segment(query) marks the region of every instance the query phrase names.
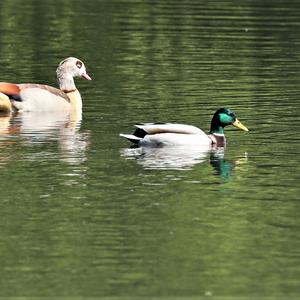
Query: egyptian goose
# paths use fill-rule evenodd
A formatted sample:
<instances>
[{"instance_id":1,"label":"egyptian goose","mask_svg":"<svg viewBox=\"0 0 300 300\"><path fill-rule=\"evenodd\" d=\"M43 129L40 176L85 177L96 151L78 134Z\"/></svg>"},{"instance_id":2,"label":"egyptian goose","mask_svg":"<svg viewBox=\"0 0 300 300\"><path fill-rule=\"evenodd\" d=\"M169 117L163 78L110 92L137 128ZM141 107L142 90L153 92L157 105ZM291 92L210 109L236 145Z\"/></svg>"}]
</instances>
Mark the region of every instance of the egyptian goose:
<instances>
[{"instance_id":1,"label":"egyptian goose","mask_svg":"<svg viewBox=\"0 0 300 300\"><path fill-rule=\"evenodd\" d=\"M191 125L166 123L150 124L139 124L134 126L137 128L133 134L119 134L133 143L139 146L163 146L167 145L198 146L224 146L226 142L224 131L224 127L228 125L232 125L242 130L249 131L237 118L235 114L232 110L224 108L219 108L215 113L211 121L211 128L208 135L198 128Z\"/></svg>"},{"instance_id":2,"label":"egyptian goose","mask_svg":"<svg viewBox=\"0 0 300 300\"><path fill-rule=\"evenodd\" d=\"M91 77L87 73L84 63L80 60L74 57L69 57L60 62L56 71L58 83L60 89L55 88L47 85L27 83L22 84L6 83L4 82L0 83L0 111L4 112L19 111L81 111L82 107L82 101L81 96L74 83L74 77L81 77L87 80L91 80Z\"/></svg>"}]
</instances>

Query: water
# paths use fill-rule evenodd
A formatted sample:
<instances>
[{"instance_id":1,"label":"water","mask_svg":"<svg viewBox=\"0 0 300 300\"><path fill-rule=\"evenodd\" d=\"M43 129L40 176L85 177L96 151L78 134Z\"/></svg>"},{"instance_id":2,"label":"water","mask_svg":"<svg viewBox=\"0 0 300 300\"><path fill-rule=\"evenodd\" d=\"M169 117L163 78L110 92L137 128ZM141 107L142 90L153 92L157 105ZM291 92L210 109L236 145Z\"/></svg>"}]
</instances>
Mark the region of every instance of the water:
<instances>
[{"instance_id":1,"label":"water","mask_svg":"<svg viewBox=\"0 0 300 300\"><path fill-rule=\"evenodd\" d=\"M204 296L260 298L264 297L297 298L300 292L299 195L299 120L300 4L296 1L152 1L148 3L140 1L37 1L2 0L0 4L0 33L1 81L45 83L56 86L55 70L59 61L70 55L83 59L94 81L76 80L84 101L82 122L73 122L67 115L27 114L0 118L1 221L0 250L0 296L51 297L77 296L104 297L144 297L161 298L177 296L181 299ZM131 149L128 142L119 137L119 133L131 132L135 122L178 122L195 125L207 131L212 114L218 107L231 107L250 130L248 134L233 128L226 128L227 148L214 151L175 149Z\"/></svg>"}]
</instances>

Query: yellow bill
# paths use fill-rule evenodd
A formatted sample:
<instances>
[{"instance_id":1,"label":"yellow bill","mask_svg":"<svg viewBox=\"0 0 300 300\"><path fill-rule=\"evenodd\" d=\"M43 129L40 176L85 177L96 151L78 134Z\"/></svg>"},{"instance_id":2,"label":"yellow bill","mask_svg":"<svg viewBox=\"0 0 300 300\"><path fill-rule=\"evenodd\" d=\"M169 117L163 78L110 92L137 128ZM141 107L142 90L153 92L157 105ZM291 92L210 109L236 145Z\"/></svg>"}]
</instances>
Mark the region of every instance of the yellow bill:
<instances>
[{"instance_id":1,"label":"yellow bill","mask_svg":"<svg viewBox=\"0 0 300 300\"><path fill-rule=\"evenodd\" d=\"M247 127L242 124L237 118L233 124L232 122L232 125L244 131L249 131Z\"/></svg>"}]
</instances>

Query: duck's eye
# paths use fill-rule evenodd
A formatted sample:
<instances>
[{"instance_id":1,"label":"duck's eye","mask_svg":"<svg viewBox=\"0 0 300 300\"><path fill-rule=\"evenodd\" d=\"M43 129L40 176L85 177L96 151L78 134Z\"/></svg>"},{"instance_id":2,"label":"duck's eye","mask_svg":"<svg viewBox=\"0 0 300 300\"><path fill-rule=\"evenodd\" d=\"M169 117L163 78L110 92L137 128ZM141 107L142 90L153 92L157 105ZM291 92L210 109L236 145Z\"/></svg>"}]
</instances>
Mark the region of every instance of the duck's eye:
<instances>
[{"instance_id":1,"label":"duck's eye","mask_svg":"<svg viewBox=\"0 0 300 300\"><path fill-rule=\"evenodd\" d=\"M76 64L76 66L80 69L82 67L83 63L81 61L77 61Z\"/></svg>"}]
</instances>

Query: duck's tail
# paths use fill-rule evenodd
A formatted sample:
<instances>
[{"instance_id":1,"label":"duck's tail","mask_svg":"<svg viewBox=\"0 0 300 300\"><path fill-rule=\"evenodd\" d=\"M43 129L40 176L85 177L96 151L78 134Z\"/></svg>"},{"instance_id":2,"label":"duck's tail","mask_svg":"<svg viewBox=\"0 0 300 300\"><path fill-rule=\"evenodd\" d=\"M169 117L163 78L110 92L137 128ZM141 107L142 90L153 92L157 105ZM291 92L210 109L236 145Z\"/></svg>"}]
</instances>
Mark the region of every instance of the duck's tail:
<instances>
[{"instance_id":1,"label":"duck's tail","mask_svg":"<svg viewBox=\"0 0 300 300\"><path fill-rule=\"evenodd\" d=\"M140 140L141 140L143 139L132 134L121 134L119 135L127 139L131 142L135 144L138 144Z\"/></svg>"}]
</instances>

